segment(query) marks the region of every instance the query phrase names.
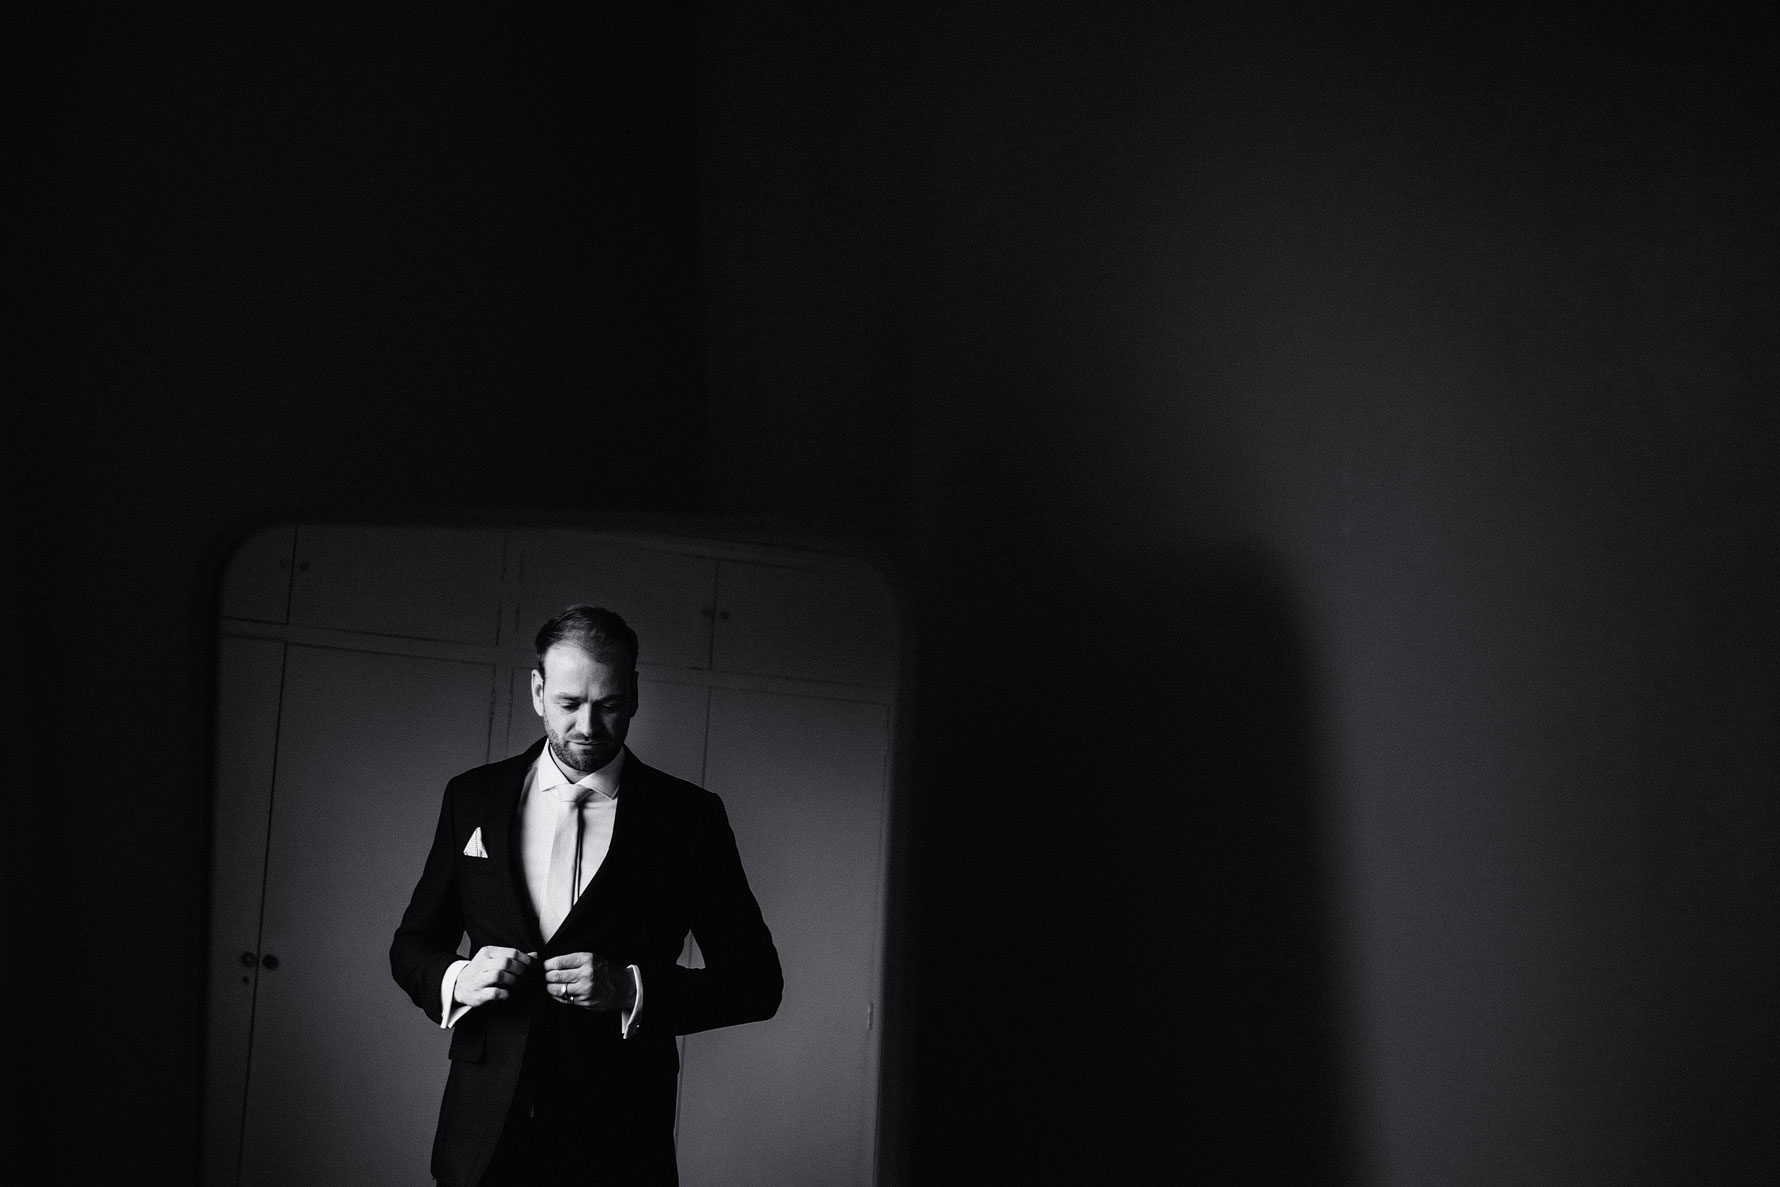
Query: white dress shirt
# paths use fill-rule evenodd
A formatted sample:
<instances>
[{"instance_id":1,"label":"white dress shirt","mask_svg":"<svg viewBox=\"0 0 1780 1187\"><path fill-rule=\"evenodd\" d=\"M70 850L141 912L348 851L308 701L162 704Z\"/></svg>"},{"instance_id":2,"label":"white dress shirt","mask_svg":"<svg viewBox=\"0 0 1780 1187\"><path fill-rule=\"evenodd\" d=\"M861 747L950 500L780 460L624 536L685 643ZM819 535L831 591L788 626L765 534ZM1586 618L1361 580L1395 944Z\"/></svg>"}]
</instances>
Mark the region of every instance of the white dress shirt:
<instances>
[{"instance_id":1,"label":"white dress shirt","mask_svg":"<svg viewBox=\"0 0 1780 1187\"><path fill-rule=\"evenodd\" d=\"M527 773L518 808L519 847L526 887L534 906L544 901L554 835L565 813L574 811L574 802L584 795L577 897L585 890L608 854L615 823L620 777L627 752L622 747L612 761L598 771L574 778L562 771L547 742ZM459 959L448 968L442 980L442 1027L452 1027L471 1007L453 1000L458 975L468 961ZM643 988L640 968L632 964L629 969L635 981L636 999L630 1011L620 1014L623 1037L629 1037L643 1010ZM542 935L547 942L554 928Z\"/></svg>"}]
</instances>

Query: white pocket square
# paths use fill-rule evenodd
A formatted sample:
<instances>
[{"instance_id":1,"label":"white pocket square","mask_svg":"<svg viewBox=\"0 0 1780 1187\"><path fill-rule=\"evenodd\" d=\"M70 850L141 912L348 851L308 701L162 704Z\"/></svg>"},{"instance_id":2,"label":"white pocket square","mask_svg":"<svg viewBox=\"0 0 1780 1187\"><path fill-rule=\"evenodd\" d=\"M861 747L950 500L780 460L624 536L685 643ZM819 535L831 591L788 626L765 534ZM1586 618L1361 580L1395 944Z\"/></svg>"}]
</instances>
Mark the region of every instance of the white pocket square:
<instances>
[{"instance_id":1,"label":"white pocket square","mask_svg":"<svg viewBox=\"0 0 1780 1187\"><path fill-rule=\"evenodd\" d=\"M481 831L479 827L472 833L463 851L464 856L480 858L487 858L488 854L483 844Z\"/></svg>"}]
</instances>

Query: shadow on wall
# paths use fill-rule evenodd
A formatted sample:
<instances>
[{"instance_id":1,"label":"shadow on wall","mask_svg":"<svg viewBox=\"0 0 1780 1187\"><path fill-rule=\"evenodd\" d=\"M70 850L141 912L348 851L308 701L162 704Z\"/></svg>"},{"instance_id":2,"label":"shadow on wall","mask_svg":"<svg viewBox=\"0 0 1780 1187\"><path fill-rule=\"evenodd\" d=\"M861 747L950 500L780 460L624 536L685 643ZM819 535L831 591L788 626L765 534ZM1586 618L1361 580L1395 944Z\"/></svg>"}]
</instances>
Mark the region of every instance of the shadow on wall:
<instances>
[{"instance_id":1,"label":"shadow on wall","mask_svg":"<svg viewBox=\"0 0 1780 1187\"><path fill-rule=\"evenodd\" d=\"M1355 1180L1341 1094L1346 1090L1324 869L1326 841L1309 658L1289 592L1266 561L1239 548L1212 547L1138 556L1112 548L1011 546L953 570L977 575L917 609L923 635L913 736L916 930L921 938L923 992L913 1011L913 1098L895 1102L912 1138L886 1155L911 1182L942 1166L945 1181L1073 1182L1176 1181L1339 1183Z\"/></svg>"}]
</instances>

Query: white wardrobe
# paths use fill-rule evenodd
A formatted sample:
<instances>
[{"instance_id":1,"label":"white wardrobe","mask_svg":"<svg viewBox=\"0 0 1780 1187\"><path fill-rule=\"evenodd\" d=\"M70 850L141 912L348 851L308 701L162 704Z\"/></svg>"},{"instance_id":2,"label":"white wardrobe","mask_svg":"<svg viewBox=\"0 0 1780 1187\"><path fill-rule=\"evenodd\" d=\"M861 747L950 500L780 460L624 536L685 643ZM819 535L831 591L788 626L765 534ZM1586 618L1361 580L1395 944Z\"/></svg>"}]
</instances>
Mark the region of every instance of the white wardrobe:
<instances>
[{"instance_id":1,"label":"white wardrobe","mask_svg":"<svg viewBox=\"0 0 1780 1187\"><path fill-rule=\"evenodd\" d=\"M203 1179L208 1187L427 1186L430 1140L447 1069L446 1036L413 1007L388 974L387 945L422 866L445 782L459 771L518 752L542 734L527 695L531 637L543 620L574 601L605 605L622 613L640 635L641 704L628 743L643 760L721 794L786 972L784 1002L773 1020L684 1038L677 1140L686 1187L871 1184L877 1105L877 1021L890 738L898 649L893 597L869 564L827 553L665 537L584 532L295 525L258 534L236 551L220 591Z\"/></svg>"}]
</instances>

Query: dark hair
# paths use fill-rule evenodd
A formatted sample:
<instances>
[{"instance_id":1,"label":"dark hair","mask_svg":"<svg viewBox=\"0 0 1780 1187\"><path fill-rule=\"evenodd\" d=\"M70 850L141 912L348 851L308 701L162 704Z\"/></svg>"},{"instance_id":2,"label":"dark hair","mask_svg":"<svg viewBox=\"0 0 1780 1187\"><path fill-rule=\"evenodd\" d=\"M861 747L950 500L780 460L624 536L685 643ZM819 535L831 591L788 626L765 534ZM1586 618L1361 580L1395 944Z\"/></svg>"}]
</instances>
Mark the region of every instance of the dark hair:
<instances>
[{"instance_id":1,"label":"dark hair","mask_svg":"<svg viewBox=\"0 0 1780 1187\"><path fill-rule=\"evenodd\" d=\"M569 607L546 622L535 636L536 667L542 673L545 653L559 643L571 643L579 646L597 659L621 650L627 654L631 668L635 667L638 654L638 642L636 634L616 612L587 604L577 604Z\"/></svg>"}]
</instances>

